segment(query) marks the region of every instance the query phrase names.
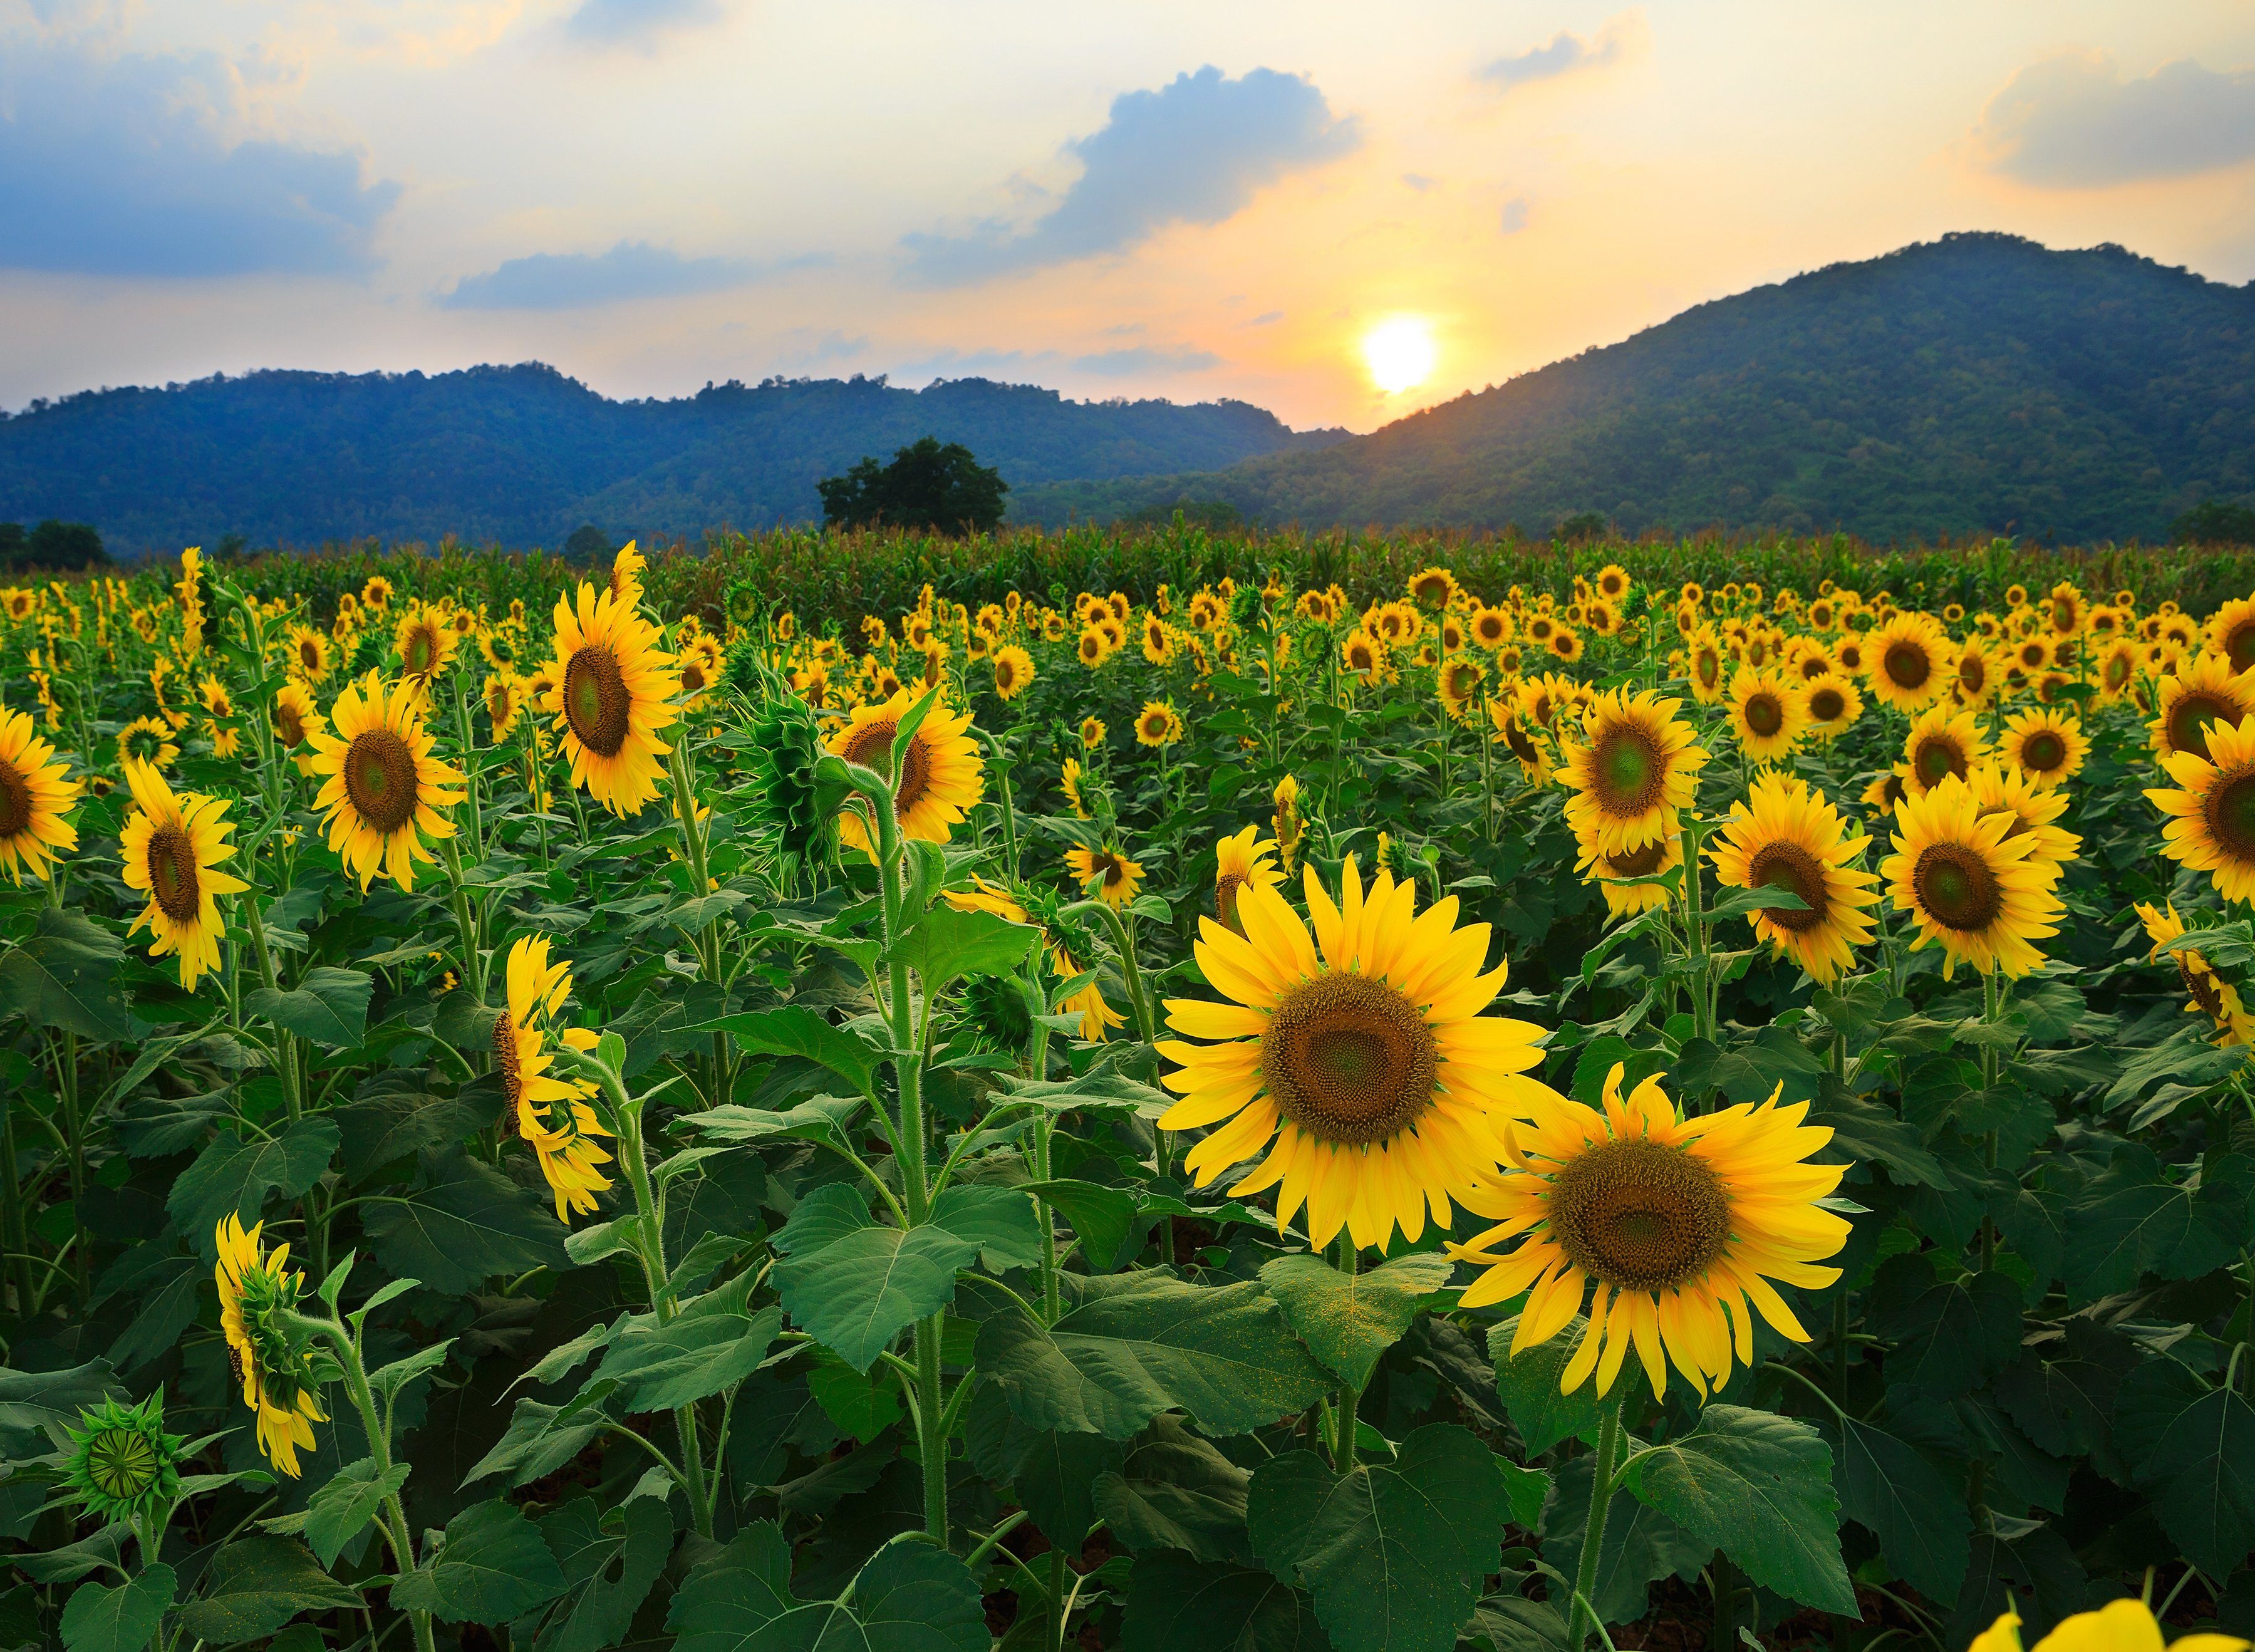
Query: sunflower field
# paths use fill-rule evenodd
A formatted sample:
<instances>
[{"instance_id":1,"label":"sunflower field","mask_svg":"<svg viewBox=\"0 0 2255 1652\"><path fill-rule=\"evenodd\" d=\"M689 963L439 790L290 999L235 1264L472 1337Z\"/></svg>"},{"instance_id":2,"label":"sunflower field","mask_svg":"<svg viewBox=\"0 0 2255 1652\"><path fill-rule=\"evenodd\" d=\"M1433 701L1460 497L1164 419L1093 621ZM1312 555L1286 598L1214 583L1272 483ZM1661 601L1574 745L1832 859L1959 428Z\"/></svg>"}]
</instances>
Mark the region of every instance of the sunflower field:
<instances>
[{"instance_id":1,"label":"sunflower field","mask_svg":"<svg viewBox=\"0 0 2255 1652\"><path fill-rule=\"evenodd\" d=\"M0 591L0 1648L757 1652L1560 1652L1587 1648L2233 1648L2255 1620L2255 603L2026 577L2039 554L1893 590L1851 557L1776 557L1712 588L1642 566L1436 559L1348 589L1297 554L1190 581L1029 579L962 601L871 562L872 601L720 554L645 560L629 545L606 571L462 559L206 565Z\"/></svg>"}]
</instances>

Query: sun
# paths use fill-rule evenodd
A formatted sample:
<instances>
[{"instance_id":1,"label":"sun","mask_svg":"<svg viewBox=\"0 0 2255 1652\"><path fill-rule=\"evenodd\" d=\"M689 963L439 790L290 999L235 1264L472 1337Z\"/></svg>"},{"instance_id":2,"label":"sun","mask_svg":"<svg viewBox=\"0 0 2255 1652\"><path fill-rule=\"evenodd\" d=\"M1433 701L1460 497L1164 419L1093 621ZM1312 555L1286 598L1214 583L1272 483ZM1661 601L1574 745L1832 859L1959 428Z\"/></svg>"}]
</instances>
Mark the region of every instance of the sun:
<instances>
[{"instance_id":1,"label":"sun","mask_svg":"<svg viewBox=\"0 0 2255 1652\"><path fill-rule=\"evenodd\" d=\"M1373 383L1387 395L1399 395L1417 386L1430 377L1437 362L1437 350L1430 323L1423 316L1397 315L1380 321L1364 336L1361 348Z\"/></svg>"}]
</instances>

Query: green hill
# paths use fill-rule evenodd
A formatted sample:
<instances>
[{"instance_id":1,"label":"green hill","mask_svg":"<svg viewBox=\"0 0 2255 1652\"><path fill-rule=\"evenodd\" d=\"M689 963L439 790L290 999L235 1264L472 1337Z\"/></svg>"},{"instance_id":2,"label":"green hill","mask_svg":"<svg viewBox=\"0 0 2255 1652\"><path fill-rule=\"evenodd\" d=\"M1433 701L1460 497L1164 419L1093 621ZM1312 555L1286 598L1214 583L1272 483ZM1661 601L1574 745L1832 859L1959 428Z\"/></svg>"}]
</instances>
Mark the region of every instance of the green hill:
<instances>
[{"instance_id":1,"label":"green hill","mask_svg":"<svg viewBox=\"0 0 2255 1652\"><path fill-rule=\"evenodd\" d=\"M1548 529L1565 517L1594 510L1629 534L1660 529L1843 531L1882 543L2006 531L2073 542L2160 537L2177 514L2208 497L2255 501L2255 286L2223 285L2111 247L2057 252L2014 236L1970 233L1815 272L1696 307L1616 345L1584 353L1321 451L1269 454L1212 474L1050 485L1012 496L1013 521L1103 520L1177 502L1224 503L1266 524Z\"/></svg>"}]
</instances>

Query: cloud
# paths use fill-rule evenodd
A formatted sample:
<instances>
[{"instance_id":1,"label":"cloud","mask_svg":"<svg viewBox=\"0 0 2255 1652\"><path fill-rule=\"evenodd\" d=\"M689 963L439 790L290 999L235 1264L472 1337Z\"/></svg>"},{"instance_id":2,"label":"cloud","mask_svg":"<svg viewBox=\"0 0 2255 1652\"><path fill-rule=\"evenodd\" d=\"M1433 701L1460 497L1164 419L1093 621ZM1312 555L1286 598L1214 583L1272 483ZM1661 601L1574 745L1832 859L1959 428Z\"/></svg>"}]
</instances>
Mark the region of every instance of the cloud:
<instances>
[{"instance_id":1,"label":"cloud","mask_svg":"<svg viewBox=\"0 0 2255 1652\"><path fill-rule=\"evenodd\" d=\"M2103 186L2140 179L2191 175L2255 158L2255 71L2217 72L2185 60L2167 64L2143 79L2125 81L2109 55L2068 53L2026 67L1991 101L1973 134L1974 146L1989 169L2038 186L2057 188Z\"/></svg>"},{"instance_id":2,"label":"cloud","mask_svg":"<svg viewBox=\"0 0 2255 1652\"><path fill-rule=\"evenodd\" d=\"M904 240L913 274L936 283L957 283L1125 250L1173 223L1214 225L1238 213L1262 188L1296 170L1314 166L1353 151L1361 140L1354 119L1333 116L1320 89L1301 77L1258 67L1233 81L1211 65L1156 90L1131 91L1115 98L1105 127L1065 146L1084 169L1051 210L1022 229L991 221L962 235L914 234Z\"/></svg>"},{"instance_id":3,"label":"cloud","mask_svg":"<svg viewBox=\"0 0 2255 1652\"><path fill-rule=\"evenodd\" d=\"M1516 198L1504 205L1500 218L1500 232L1507 235L1518 234L1528 227L1529 206L1525 198Z\"/></svg>"},{"instance_id":4,"label":"cloud","mask_svg":"<svg viewBox=\"0 0 2255 1652\"><path fill-rule=\"evenodd\" d=\"M702 26L720 21L727 12L720 0L583 0L564 25L566 32L583 41L601 45L652 45L658 35L676 30Z\"/></svg>"},{"instance_id":5,"label":"cloud","mask_svg":"<svg viewBox=\"0 0 2255 1652\"><path fill-rule=\"evenodd\" d=\"M1594 39L1587 40L1563 30L1547 45L1494 60L1477 71L1478 77L1505 91L1540 81L1556 78L1581 69L1602 67L1617 60L1626 48L1626 31L1619 19L1607 25Z\"/></svg>"},{"instance_id":6,"label":"cloud","mask_svg":"<svg viewBox=\"0 0 2255 1652\"><path fill-rule=\"evenodd\" d=\"M464 278L438 300L441 308L472 310L552 310L587 307L645 299L687 296L727 289L828 260L812 256L772 263L716 257L685 258L672 250L643 242L621 242L603 254L534 254L506 261L493 271Z\"/></svg>"},{"instance_id":7,"label":"cloud","mask_svg":"<svg viewBox=\"0 0 2255 1652\"><path fill-rule=\"evenodd\" d=\"M1251 319L1236 324L1239 328L1254 328L1273 325L1283 320L1284 313L1280 310L1270 310Z\"/></svg>"},{"instance_id":8,"label":"cloud","mask_svg":"<svg viewBox=\"0 0 2255 1652\"><path fill-rule=\"evenodd\" d=\"M1220 364L1221 358L1209 351L1188 349L1170 350L1139 345L1074 357L1071 366L1080 371L1106 376L1130 376L1164 372L1196 372L1207 370Z\"/></svg>"},{"instance_id":9,"label":"cloud","mask_svg":"<svg viewBox=\"0 0 2255 1652\"><path fill-rule=\"evenodd\" d=\"M0 267L103 276L200 278L260 273L357 275L373 266L372 234L397 198L396 182L363 182L360 157L270 138L228 137L242 118L237 83L223 61L211 54L109 56L17 37L0 53Z\"/></svg>"}]
</instances>

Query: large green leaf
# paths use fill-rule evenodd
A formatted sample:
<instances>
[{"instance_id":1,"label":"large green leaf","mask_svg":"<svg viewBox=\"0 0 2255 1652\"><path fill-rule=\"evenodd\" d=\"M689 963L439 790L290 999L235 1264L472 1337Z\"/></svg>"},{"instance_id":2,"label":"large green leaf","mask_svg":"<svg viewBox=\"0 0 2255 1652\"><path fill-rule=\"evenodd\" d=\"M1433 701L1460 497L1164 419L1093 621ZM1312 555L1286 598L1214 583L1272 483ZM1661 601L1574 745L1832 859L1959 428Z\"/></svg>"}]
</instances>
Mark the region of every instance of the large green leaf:
<instances>
[{"instance_id":1,"label":"large green leaf","mask_svg":"<svg viewBox=\"0 0 2255 1652\"><path fill-rule=\"evenodd\" d=\"M994 1383L981 1383L966 1414L965 1438L973 1463L987 1480L1009 1489L1053 1547L1077 1552L1097 1517L1093 1493L1099 1477L1124 1467L1127 1455L1121 1445L1099 1435L1033 1429L1016 1417Z\"/></svg>"},{"instance_id":2,"label":"large green leaf","mask_svg":"<svg viewBox=\"0 0 2255 1652\"><path fill-rule=\"evenodd\" d=\"M964 911L943 904L926 910L896 946L894 956L905 960L923 979L926 992L936 996L963 976L1009 975L1018 971L1039 931L1030 925L1015 923L984 910Z\"/></svg>"},{"instance_id":3,"label":"large green leaf","mask_svg":"<svg viewBox=\"0 0 2255 1652\"><path fill-rule=\"evenodd\" d=\"M367 1012L373 996L374 979L364 971L323 966L307 970L298 987L285 990L262 987L245 995L244 1007L249 1013L265 1016L298 1036L331 1049L355 1048L365 1037Z\"/></svg>"},{"instance_id":4,"label":"large green leaf","mask_svg":"<svg viewBox=\"0 0 2255 1652\"><path fill-rule=\"evenodd\" d=\"M1842 1515L1864 1525L1879 1539L1883 1557L1896 1573L1933 1600L1954 1599L1968 1565L1972 1523L1963 1498L1923 1457L1895 1436L1852 1418L1836 1419L1823 1430L1835 1454Z\"/></svg>"},{"instance_id":5,"label":"large green leaf","mask_svg":"<svg viewBox=\"0 0 2255 1652\"><path fill-rule=\"evenodd\" d=\"M552 1472L573 1458L612 1423L602 1405L612 1391L611 1384L589 1382L560 1407L525 1398L519 1401L503 1435L462 1477L465 1487L489 1475L509 1473L511 1485L523 1485Z\"/></svg>"},{"instance_id":6,"label":"large green leaf","mask_svg":"<svg viewBox=\"0 0 2255 1652\"><path fill-rule=\"evenodd\" d=\"M1120 1624L1120 1652L1330 1652L1331 1643L1303 1594L1268 1572L1227 1563L1204 1563L1180 1552L1157 1549L1137 1555L1129 1580L1127 1607Z\"/></svg>"},{"instance_id":7,"label":"large green leaf","mask_svg":"<svg viewBox=\"0 0 2255 1652\"><path fill-rule=\"evenodd\" d=\"M489 1164L456 1153L425 1162L424 1185L404 1195L372 1199L362 1207L362 1223L376 1256L394 1276L418 1278L434 1291L464 1295L495 1274L525 1272L537 1267L564 1269L563 1227L533 1194Z\"/></svg>"},{"instance_id":8,"label":"large green leaf","mask_svg":"<svg viewBox=\"0 0 2255 1652\"><path fill-rule=\"evenodd\" d=\"M60 1622L60 1637L67 1652L144 1652L150 1645L163 1616L177 1595L177 1578L171 1566L159 1563L145 1567L125 1584L114 1586L91 1582L80 1583L71 1592Z\"/></svg>"},{"instance_id":9,"label":"large green leaf","mask_svg":"<svg viewBox=\"0 0 2255 1652\"><path fill-rule=\"evenodd\" d=\"M1631 1458L1620 1481L1640 1501L1661 1511L1696 1537L1728 1555L1759 1585L1823 1610L1854 1618L1858 1611L1837 1542L1830 1452L1813 1428L1795 1419L1735 1406L1711 1404L1690 1434Z\"/></svg>"},{"instance_id":10,"label":"large green leaf","mask_svg":"<svg viewBox=\"0 0 2255 1652\"><path fill-rule=\"evenodd\" d=\"M1024 1189L998 1185L956 1184L944 1190L931 1206L930 1222L979 1247L981 1260L987 1268L1000 1274L1011 1269L1037 1266L1042 1259L1042 1232L1038 1207Z\"/></svg>"},{"instance_id":11,"label":"large green leaf","mask_svg":"<svg viewBox=\"0 0 2255 1652\"><path fill-rule=\"evenodd\" d=\"M1254 1473L1247 1521L1256 1553L1279 1578L1301 1580L1312 1592L1317 1615L1340 1652L1449 1652L1478 1600L1482 1580L1495 1569L1510 1508L1506 1487L1490 1449L1467 1430L1439 1424L1410 1433L1391 1465L1360 1465L1339 1478L1314 1452L1296 1451L1270 1459Z\"/></svg>"},{"instance_id":12,"label":"large green leaf","mask_svg":"<svg viewBox=\"0 0 2255 1652\"><path fill-rule=\"evenodd\" d=\"M346 1177L357 1181L385 1165L429 1149L443 1148L463 1140L493 1123L498 1113L499 1093L485 1086L467 1087L455 1096L443 1097L423 1089L423 1079L411 1075L395 1075L406 1082L362 1086L359 1098L333 1114L341 1132L341 1165Z\"/></svg>"},{"instance_id":13,"label":"large green leaf","mask_svg":"<svg viewBox=\"0 0 2255 1652\"><path fill-rule=\"evenodd\" d=\"M311 1187L327 1168L341 1140L338 1127L331 1118L317 1114L289 1123L272 1137L247 1137L232 1128L224 1129L174 1181L166 1206L175 1225L207 1257L215 1253L214 1229L230 1213L247 1225L254 1221L270 1192L294 1199Z\"/></svg>"},{"instance_id":14,"label":"large green leaf","mask_svg":"<svg viewBox=\"0 0 2255 1652\"><path fill-rule=\"evenodd\" d=\"M1871 1303L1875 1325L1898 1344L1889 1356L1888 1377L1945 1398L1968 1392L1984 1377L2006 1365L2017 1354L2021 1332L2020 1290L2016 1283L2000 1272L1982 1272L1939 1280L1927 1255L1907 1253L1889 1258L1877 1272Z\"/></svg>"},{"instance_id":15,"label":"large green leaf","mask_svg":"<svg viewBox=\"0 0 2255 1652\"><path fill-rule=\"evenodd\" d=\"M114 981L123 953L115 936L78 910L63 908L43 908L34 934L0 955L0 1014L20 1012L31 1025L68 1031L98 1042L122 1041L131 1037L133 1023L124 995Z\"/></svg>"},{"instance_id":16,"label":"large green leaf","mask_svg":"<svg viewBox=\"0 0 2255 1652\"><path fill-rule=\"evenodd\" d=\"M2075 1301L2088 1301L2128 1290L2147 1272L2173 1279L2195 1279L2234 1260L2246 1237L2247 1202L2244 1193L2229 1199L2204 1196L2181 1184L2165 1182L2151 1155L2139 1149L2123 1153L2069 1212L2061 1273Z\"/></svg>"},{"instance_id":17,"label":"large green leaf","mask_svg":"<svg viewBox=\"0 0 2255 1652\"><path fill-rule=\"evenodd\" d=\"M859 1371L866 1371L903 1328L939 1311L953 1299L957 1273L978 1255L979 1243L929 1223L905 1229L875 1224L857 1191L839 1183L818 1189L800 1204L774 1241L783 1257L772 1269L776 1288L793 1322Z\"/></svg>"},{"instance_id":18,"label":"large green leaf","mask_svg":"<svg viewBox=\"0 0 2255 1652\"><path fill-rule=\"evenodd\" d=\"M643 1497L607 1510L592 1498L582 1495L539 1520L540 1532L561 1568L568 1591L550 1610L533 1652L601 1652L622 1641L635 1614L663 1571L674 1543L674 1529L664 1500Z\"/></svg>"},{"instance_id":19,"label":"large green leaf","mask_svg":"<svg viewBox=\"0 0 2255 1652\"><path fill-rule=\"evenodd\" d=\"M121 1372L130 1372L172 1350L199 1313L202 1285L209 1277L209 1270L192 1258L171 1253L172 1240L146 1241L122 1260L126 1262L142 1262L130 1289L141 1302L134 1318L111 1346L108 1358Z\"/></svg>"},{"instance_id":20,"label":"large green leaf","mask_svg":"<svg viewBox=\"0 0 2255 1652\"><path fill-rule=\"evenodd\" d=\"M1136 1215L1135 1199L1128 1190L1083 1180L1055 1179L1025 1184L1022 1190L1033 1194L1064 1215L1071 1225L1084 1261L1093 1272L1108 1272L1120 1264Z\"/></svg>"},{"instance_id":21,"label":"large green leaf","mask_svg":"<svg viewBox=\"0 0 2255 1652\"><path fill-rule=\"evenodd\" d=\"M311 1495L303 1532L307 1543L324 1567L334 1564L339 1552L375 1517L384 1498L398 1492L409 1476L410 1466L403 1461L379 1473L372 1459L363 1458L341 1467Z\"/></svg>"},{"instance_id":22,"label":"large green leaf","mask_svg":"<svg viewBox=\"0 0 2255 1652\"><path fill-rule=\"evenodd\" d=\"M108 1360L96 1358L74 1367L49 1371L32 1371L0 1367L0 1451L11 1457L29 1456L50 1448L48 1431L55 1424L76 1424L81 1410L98 1406L105 1398L128 1398Z\"/></svg>"},{"instance_id":23,"label":"large green leaf","mask_svg":"<svg viewBox=\"0 0 2255 1652\"><path fill-rule=\"evenodd\" d=\"M436 1560L395 1581L390 1597L396 1608L428 1610L446 1621L499 1625L521 1616L565 1592L566 1578L539 1530L519 1509L495 1499L471 1506L448 1521Z\"/></svg>"},{"instance_id":24,"label":"large green leaf","mask_svg":"<svg viewBox=\"0 0 2255 1652\"><path fill-rule=\"evenodd\" d=\"M1009 1303L985 1320L977 1339L977 1362L1004 1390L1015 1413L1031 1426L1131 1438L1162 1411L1179 1408L1217 1435L1247 1432L1309 1405L1336 1384L1290 1333L1279 1309L1256 1282L1213 1286L1190 1285L1161 1270L1076 1281L1077 1306L1047 1327Z\"/></svg>"},{"instance_id":25,"label":"large green leaf","mask_svg":"<svg viewBox=\"0 0 2255 1652\"><path fill-rule=\"evenodd\" d=\"M1096 1473L1092 1487L1093 1508L1116 1542L1129 1550L1175 1549L1204 1560L1250 1558L1245 1527L1250 1475L1173 1415L1162 1415L1134 1443L1119 1466ZM1061 1436L1067 1440L1090 1439L1091 1436Z\"/></svg>"},{"instance_id":26,"label":"large green leaf","mask_svg":"<svg viewBox=\"0 0 2255 1652\"><path fill-rule=\"evenodd\" d=\"M2184 1368L2165 1360L2138 1368L2123 1382L2118 1403L2117 1437L2142 1487L2150 1492L2160 1525L2188 1558L2211 1576L2223 1575L2243 1564L2255 1541L2255 1408L2232 1388L2209 1388L2176 1374Z\"/></svg>"},{"instance_id":27,"label":"large green leaf","mask_svg":"<svg viewBox=\"0 0 2255 1652\"><path fill-rule=\"evenodd\" d=\"M666 1623L678 1637L673 1652L987 1652L991 1643L978 1587L961 1561L924 1543L907 1538L888 1543L860 1569L843 1599L809 1602L791 1592L791 1547L774 1523L762 1522L745 1529L713 1560L692 1573L675 1594Z\"/></svg>"},{"instance_id":28,"label":"large green leaf","mask_svg":"<svg viewBox=\"0 0 2255 1652\"><path fill-rule=\"evenodd\" d=\"M363 1603L358 1592L332 1579L303 1544L278 1536L259 1534L236 1539L220 1550L204 1573L200 1598L181 1610L180 1625L191 1638L221 1646L270 1635L302 1612L358 1611Z\"/></svg>"},{"instance_id":29,"label":"large green leaf","mask_svg":"<svg viewBox=\"0 0 2255 1652\"><path fill-rule=\"evenodd\" d=\"M1520 1321L1516 1317L1491 1326L1487 1340L1500 1398L1529 1457L1542 1454L1569 1438L1596 1438L1601 1406L1593 1384L1586 1381L1571 1393L1561 1391L1562 1375L1586 1328L1586 1321L1578 1315L1557 1334L1514 1357L1509 1351Z\"/></svg>"},{"instance_id":30,"label":"large green leaf","mask_svg":"<svg viewBox=\"0 0 2255 1652\"><path fill-rule=\"evenodd\" d=\"M1367 1386L1380 1356L1406 1332L1423 1299L1446 1287L1454 1264L1441 1252L1424 1252L1397 1257L1367 1271L1345 1274L1319 1255L1303 1253L1279 1256L1262 1266L1261 1276L1293 1330L1323 1363L1358 1391Z\"/></svg>"},{"instance_id":31,"label":"large green leaf","mask_svg":"<svg viewBox=\"0 0 2255 1652\"><path fill-rule=\"evenodd\" d=\"M1816 1093L1823 1065L1789 1030L1771 1025L1751 1038L1722 1049L1709 1040L1695 1038L1684 1044L1672 1077L1686 1095L1717 1088L1732 1103L1766 1101L1782 1086L1785 1102L1813 1100Z\"/></svg>"},{"instance_id":32,"label":"large green leaf","mask_svg":"<svg viewBox=\"0 0 2255 1652\"><path fill-rule=\"evenodd\" d=\"M875 1097L876 1072L888 1058L883 1050L857 1032L832 1023L816 1010L801 1005L786 1005L776 1009L725 1016L687 1030L693 1032L723 1032L732 1036L741 1051L753 1055L802 1057L847 1079L864 1097Z\"/></svg>"},{"instance_id":33,"label":"large green leaf","mask_svg":"<svg viewBox=\"0 0 2255 1652\"><path fill-rule=\"evenodd\" d=\"M653 1316L639 1316L613 1339L594 1376L620 1383L619 1409L629 1413L669 1411L715 1395L741 1381L758 1367L781 1329L781 1311L772 1305L754 1315L747 1311L751 1277L748 1276L692 1302L672 1320L660 1325Z\"/></svg>"},{"instance_id":34,"label":"large green leaf","mask_svg":"<svg viewBox=\"0 0 2255 1652\"><path fill-rule=\"evenodd\" d=\"M1650 1584L1672 1576L1682 1581L1695 1581L1714 1551L1711 1546L1692 1536L1662 1514L1631 1498L1616 1496L1610 1504L1591 1599L1602 1621L1612 1625L1633 1621L1647 1614ZM1542 1551L1544 1561L1563 1577L1576 1579L1586 1536L1595 1457L1584 1451L1559 1465L1553 1494L1543 1515Z\"/></svg>"}]
</instances>

